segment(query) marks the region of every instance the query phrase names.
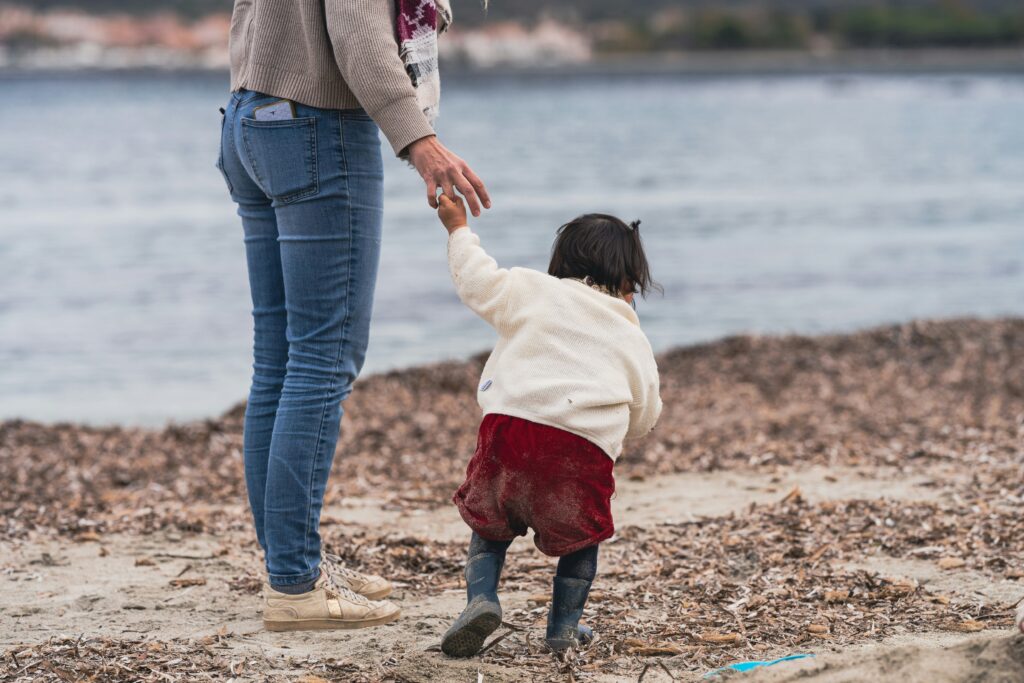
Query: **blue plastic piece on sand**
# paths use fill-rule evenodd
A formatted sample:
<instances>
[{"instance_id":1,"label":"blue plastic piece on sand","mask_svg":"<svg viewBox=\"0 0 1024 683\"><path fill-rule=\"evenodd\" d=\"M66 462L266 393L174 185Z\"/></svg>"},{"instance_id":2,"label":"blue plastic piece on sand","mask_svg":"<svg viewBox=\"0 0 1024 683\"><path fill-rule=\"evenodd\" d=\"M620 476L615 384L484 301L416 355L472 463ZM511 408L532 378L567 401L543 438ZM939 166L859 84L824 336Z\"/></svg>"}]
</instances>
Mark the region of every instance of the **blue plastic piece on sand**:
<instances>
[{"instance_id":1,"label":"blue plastic piece on sand","mask_svg":"<svg viewBox=\"0 0 1024 683\"><path fill-rule=\"evenodd\" d=\"M710 678L718 675L727 670L731 670L743 672L763 667L771 666L783 662L796 660L813 657L813 654L794 654L788 656L768 661L750 661L734 663L707 673L703 678Z\"/></svg>"}]
</instances>

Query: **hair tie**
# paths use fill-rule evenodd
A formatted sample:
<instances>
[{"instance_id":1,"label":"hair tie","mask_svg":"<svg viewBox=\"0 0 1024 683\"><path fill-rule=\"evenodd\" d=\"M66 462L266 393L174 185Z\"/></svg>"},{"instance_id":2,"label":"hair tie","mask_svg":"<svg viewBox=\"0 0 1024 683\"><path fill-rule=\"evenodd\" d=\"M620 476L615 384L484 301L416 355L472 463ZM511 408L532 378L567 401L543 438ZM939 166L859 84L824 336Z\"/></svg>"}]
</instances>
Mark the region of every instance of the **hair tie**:
<instances>
[{"instance_id":1,"label":"hair tie","mask_svg":"<svg viewBox=\"0 0 1024 683\"><path fill-rule=\"evenodd\" d=\"M638 232L641 221L639 220L634 220L629 224L631 228L634 232Z\"/></svg>"}]
</instances>

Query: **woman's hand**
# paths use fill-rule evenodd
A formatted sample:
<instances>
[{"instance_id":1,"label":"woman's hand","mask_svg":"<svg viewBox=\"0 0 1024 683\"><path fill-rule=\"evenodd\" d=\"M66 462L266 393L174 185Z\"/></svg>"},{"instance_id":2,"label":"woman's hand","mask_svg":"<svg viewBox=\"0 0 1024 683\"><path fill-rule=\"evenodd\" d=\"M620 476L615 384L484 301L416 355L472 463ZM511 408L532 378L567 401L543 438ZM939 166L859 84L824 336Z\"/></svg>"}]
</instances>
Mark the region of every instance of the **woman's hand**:
<instances>
[{"instance_id":1,"label":"woman's hand","mask_svg":"<svg viewBox=\"0 0 1024 683\"><path fill-rule=\"evenodd\" d=\"M408 149L410 162L416 169L426 184L428 203L433 208L438 208L437 189L441 188L443 194L452 200L456 199L456 190L466 198L473 216L480 216L481 204L486 208L490 208L491 202L484 183L472 170L467 163L450 151L434 136L427 136L412 143Z\"/></svg>"},{"instance_id":2,"label":"woman's hand","mask_svg":"<svg viewBox=\"0 0 1024 683\"><path fill-rule=\"evenodd\" d=\"M450 235L455 229L467 226L467 218L465 206L461 198L457 197L453 200L449 199L447 195L442 194L439 199L438 216Z\"/></svg>"}]
</instances>

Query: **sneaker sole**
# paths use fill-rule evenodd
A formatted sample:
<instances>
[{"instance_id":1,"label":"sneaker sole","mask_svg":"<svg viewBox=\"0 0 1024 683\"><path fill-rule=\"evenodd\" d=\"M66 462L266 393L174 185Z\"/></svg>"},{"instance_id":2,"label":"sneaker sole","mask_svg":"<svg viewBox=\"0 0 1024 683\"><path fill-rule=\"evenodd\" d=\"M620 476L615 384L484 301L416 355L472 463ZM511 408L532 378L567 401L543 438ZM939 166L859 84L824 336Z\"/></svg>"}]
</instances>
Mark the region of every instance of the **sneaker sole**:
<instances>
[{"instance_id":1,"label":"sneaker sole","mask_svg":"<svg viewBox=\"0 0 1024 683\"><path fill-rule=\"evenodd\" d=\"M441 644L441 649L444 654L453 657L469 657L478 653L486 640L501 624L501 615L500 608L490 603L485 603L467 608L468 614L464 613L460 618L466 617L463 623L455 626L445 634Z\"/></svg>"},{"instance_id":2,"label":"sneaker sole","mask_svg":"<svg viewBox=\"0 0 1024 683\"><path fill-rule=\"evenodd\" d=\"M400 611L393 614L374 619L358 620L323 619L292 620L284 621L272 621L264 620L263 623L266 630L279 632L284 631L328 630L348 630L366 628L383 625L397 620L400 616Z\"/></svg>"}]
</instances>

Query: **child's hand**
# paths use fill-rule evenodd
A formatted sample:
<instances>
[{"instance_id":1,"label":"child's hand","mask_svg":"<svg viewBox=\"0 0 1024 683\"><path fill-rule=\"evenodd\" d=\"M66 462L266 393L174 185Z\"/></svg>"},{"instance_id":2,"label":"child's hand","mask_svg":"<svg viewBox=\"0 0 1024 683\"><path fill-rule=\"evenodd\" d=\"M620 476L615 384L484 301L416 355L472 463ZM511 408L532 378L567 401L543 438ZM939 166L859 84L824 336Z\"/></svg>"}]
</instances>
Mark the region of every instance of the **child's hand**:
<instances>
[{"instance_id":1,"label":"child's hand","mask_svg":"<svg viewBox=\"0 0 1024 683\"><path fill-rule=\"evenodd\" d=\"M468 226L466 209L462 199L457 196L454 201L443 194L439 197L438 216L450 235L457 228Z\"/></svg>"}]
</instances>

